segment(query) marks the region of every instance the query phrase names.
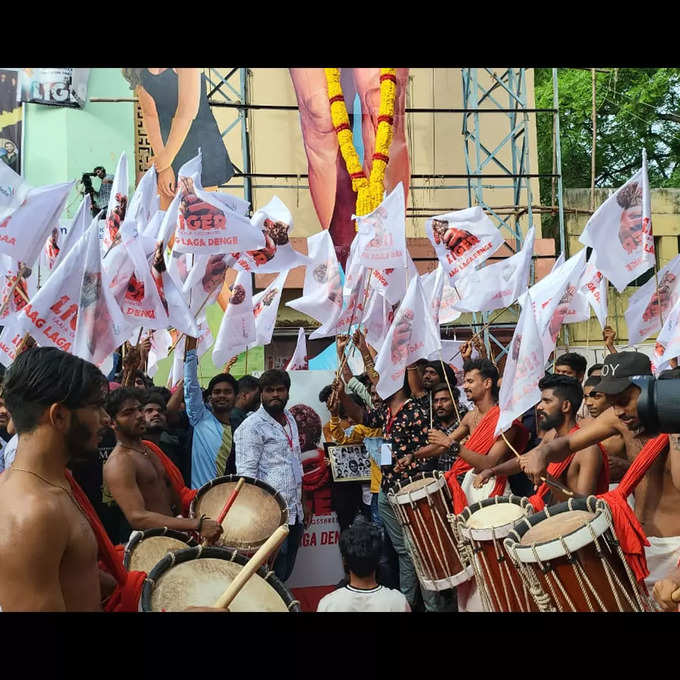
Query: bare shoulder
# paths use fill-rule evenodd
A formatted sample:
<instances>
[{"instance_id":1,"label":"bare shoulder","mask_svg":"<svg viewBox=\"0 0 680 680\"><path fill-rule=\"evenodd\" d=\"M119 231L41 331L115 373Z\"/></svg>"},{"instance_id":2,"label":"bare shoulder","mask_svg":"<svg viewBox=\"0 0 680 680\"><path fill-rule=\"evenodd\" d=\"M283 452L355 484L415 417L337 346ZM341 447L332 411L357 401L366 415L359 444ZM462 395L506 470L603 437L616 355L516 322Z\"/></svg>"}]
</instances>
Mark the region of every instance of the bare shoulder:
<instances>
[{"instance_id":1,"label":"bare shoulder","mask_svg":"<svg viewBox=\"0 0 680 680\"><path fill-rule=\"evenodd\" d=\"M478 412L476 408L473 408L466 413L461 420L461 424L470 426L474 424L477 417Z\"/></svg>"},{"instance_id":2,"label":"bare shoulder","mask_svg":"<svg viewBox=\"0 0 680 680\"><path fill-rule=\"evenodd\" d=\"M103 468L105 478L118 477L136 473L136 465L132 456L127 452L119 448L115 448L108 457Z\"/></svg>"},{"instance_id":3,"label":"bare shoulder","mask_svg":"<svg viewBox=\"0 0 680 680\"><path fill-rule=\"evenodd\" d=\"M574 460L580 463L588 461L596 461L600 459L602 455L602 452L598 445L592 445L584 448L580 450L575 453Z\"/></svg>"}]
</instances>

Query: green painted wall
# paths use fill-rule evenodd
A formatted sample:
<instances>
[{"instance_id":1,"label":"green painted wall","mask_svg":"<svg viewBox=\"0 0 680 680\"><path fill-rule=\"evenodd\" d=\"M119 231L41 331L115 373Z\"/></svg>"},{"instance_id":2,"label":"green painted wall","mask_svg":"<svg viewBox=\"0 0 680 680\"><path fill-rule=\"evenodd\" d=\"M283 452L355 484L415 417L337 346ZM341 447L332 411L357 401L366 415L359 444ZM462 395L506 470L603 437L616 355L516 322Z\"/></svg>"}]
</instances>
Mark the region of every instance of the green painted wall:
<instances>
[{"instance_id":1,"label":"green painted wall","mask_svg":"<svg viewBox=\"0 0 680 680\"><path fill-rule=\"evenodd\" d=\"M84 171L91 171L96 165L103 165L112 175L121 152L127 151L130 183L134 183L134 104L130 102L90 102L89 98L132 98L132 93L119 68L95 68L90 71L88 87L88 101L84 109L70 109L27 103L25 113L25 131L24 166L26 181L35 186L79 179ZM74 191L67 202L66 217L73 217L81 197Z\"/></svg>"}]
</instances>

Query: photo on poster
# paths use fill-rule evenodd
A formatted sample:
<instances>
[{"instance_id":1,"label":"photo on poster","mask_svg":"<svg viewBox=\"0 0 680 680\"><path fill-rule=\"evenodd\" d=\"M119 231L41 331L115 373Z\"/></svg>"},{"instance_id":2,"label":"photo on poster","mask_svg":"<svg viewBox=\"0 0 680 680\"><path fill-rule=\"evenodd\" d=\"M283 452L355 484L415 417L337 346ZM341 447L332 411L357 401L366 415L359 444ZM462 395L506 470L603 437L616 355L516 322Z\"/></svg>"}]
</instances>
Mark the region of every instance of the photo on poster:
<instances>
[{"instance_id":1,"label":"photo on poster","mask_svg":"<svg viewBox=\"0 0 680 680\"><path fill-rule=\"evenodd\" d=\"M331 469L334 482L358 481L365 482L369 482L371 478L370 469L370 457L364 445L336 445L324 443L325 448L331 464Z\"/></svg>"}]
</instances>

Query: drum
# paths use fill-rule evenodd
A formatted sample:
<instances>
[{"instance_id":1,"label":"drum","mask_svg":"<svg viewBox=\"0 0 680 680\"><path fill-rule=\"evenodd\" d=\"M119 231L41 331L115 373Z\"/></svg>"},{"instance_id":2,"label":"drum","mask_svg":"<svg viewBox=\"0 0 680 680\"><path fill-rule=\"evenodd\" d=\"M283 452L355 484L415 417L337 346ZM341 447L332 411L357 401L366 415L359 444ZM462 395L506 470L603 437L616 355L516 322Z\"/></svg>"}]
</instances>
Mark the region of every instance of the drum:
<instances>
[{"instance_id":1,"label":"drum","mask_svg":"<svg viewBox=\"0 0 680 680\"><path fill-rule=\"evenodd\" d=\"M280 493L264 482L250 477L244 477L245 482L222 524L223 532L217 544L249 554L254 553L274 532L278 527L288 523L288 513L287 506ZM196 517L205 514L216 520L241 477L236 475L230 475L215 478L200 488L190 507L190 517Z\"/></svg>"},{"instance_id":2,"label":"drum","mask_svg":"<svg viewBox=\"0 0 680 680\"><path fill-rule=\"evenodd\" d=\"M519 520L505 541L505 546L540 611L580 612L619 611L647 611L646 596L642 594L620 548L611 520L609 508L605 502L590 496L586 498L571 499Z\"/></svg>"},{"instance_id":3,"label":"drum","mask_svg":"<svg viewBox=\"0 0 680 680\"><path fill-rule=\"evenodd\" d=\"M133 531L125 547L123 564L127 571L142 571L148 574L157 563L169 553L180 550L196 545L196 541L187 534L165 528L156 528L143 531Z\"/></svg>"},{"instance_id":4,"label":"drum","mask_svg":"<svg viewBox=\"0 0 680 680\"><path fill-rule=\"evenodd\" d=\"M454 524L450 520L452 513L452 501L450 492L442 473L437 471L419 473L415 480L403 486L399 483L388 492L388 499L404 531L406 545L410 553L421 584L427 590L443 590L451 588L472 577L472 567L462 559Z\"/></svg>"},{"instance_id":5,"label":"drum","mask_svg":"<svg viewBox=\"0 0 680 680\"><path fill-rule=\"evenodd\" d=\"M249 559L245 555L223 548L198 546L166 555L149 573L143 585L139 610L146 612L181 611L191 606L213 606ZM273 572L261 567L246 583L229 606L231 612L301 612L299 604L285 587L275 576Z\"/></svg>"},{"instance_id":6,"label":"drum","mask_svg":"<svg viewBox=\"0 0 680 680\"><path fill-rule=\"evenodd\" d=\"M463 545L469 552L468 558L473 567L476 582L484 606L487 611L502 612L518 612L537 611L537 608L518 572L508 556L503 541L509 534L516 521L529 515L533 510L527 499L511 495L503 497L499 496L486 499L466 507L461 514L456 516Z\"/></svg>"}]
</instances>

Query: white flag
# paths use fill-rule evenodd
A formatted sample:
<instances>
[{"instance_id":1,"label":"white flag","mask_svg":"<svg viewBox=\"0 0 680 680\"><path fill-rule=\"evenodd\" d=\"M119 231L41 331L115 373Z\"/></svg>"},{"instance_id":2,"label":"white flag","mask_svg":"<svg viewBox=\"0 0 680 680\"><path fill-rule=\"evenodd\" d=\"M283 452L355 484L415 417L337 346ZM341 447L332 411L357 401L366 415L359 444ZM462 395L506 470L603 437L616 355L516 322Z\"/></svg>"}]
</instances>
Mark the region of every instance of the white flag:
<instances>
[{"instance_id":1,"label":"white flag","mask_svg":"<svg viewBox=\"0 0 680 680\"><path fill-rule=\"evenodd\" d=\"M91 224L93 220L91 212L91 198L89 194L85 194L74 217L66 228L65 234L59 236L57 240L57 251L52 264L50 268L50 272L59 264L86 231Z\"/></svg>"},{"instance_id":2,"label":"white flag","mask_svg":"<svg viewBox=\"0 0 680 680\"><path fill-rule=\"evenodd\" d=\"M190 308L194 314L197 314L215 301L222 289L227 271L235 262L234 255L224 253L209 255L199 255L193 256L194 261L182 286L182 291L185 298L190 301Z\"/></svg>"},{"instance_id":3,"label":"white flag","mask_svg":"<svg viewBox=\"0 0 680 680\"><path fill-rule=\"evenodd\" d=\"M656 375L668 367L671 359L680 356L680 299L673 306L665 319L663 327L659 333L655 344L654 355L651 359L653 371Z\"/></svg>"},{"instance_id":4,"label":"white flag","mask_svg":"<svg viewBox=\"0 0 680 680\"><path fill-rule=\"evenodd\" d=\"M370 288L377 291L381 295L385 296L388 302L392 304L399 304L403 299L407 289L408 283L412 278L418 276L417 270L408 252L406 255L407 263L406 270L403 266L398 268L390 268L383 270L371 269Z\"/></svg>"},{"instance_id":5,"label":"white flag","mask_svg":"<svg viewBox=\"0 0 680 680\"><path fill-rule=\"evenodd\" d=\"M252 232L258 234L261 242L256 246L258 250L248 250L244 252L245 248L231 248L232 252L240 249L240 253L234 253L237 259L235 268L258 273L274 273L288 270L294 267L308 265L310 261L308 257L293 249L289 237L293 227L293 219L289 210L279 198L274 196L269 203L254 213L250 221L252 225ZM253 247L248 244L247 248Z\"/></svg>"},{"instance_id":6,"label":"white flag","mask_svg":"<svg viewBox=\"0 0 680 680\"><path fill-rule=\"evenodd\" d=\"M512 338L507 357L499 397L500 415L494 435L498 436L509 429L513 421L538 402L541 396L538 384L544 373L544 364L539 333L528 294L520 298L522 310Z\"/></svg>"},{"instance_id":7,"label":"white flag","mask_svg":"<svg viewBox=\"0 0 680 680\"><path fill-rule=\"evenodd\" d=\"M16 353L23 339L25 333L20 327L15 318L12 318L7 325L4 326L0 336L0 363L7 368L13 363L16 358Z\"/></svg>"},{"instance_id":8,"label":"white flag","mask_svg":"<svg viewBox=\"0 0 680 680\"><path fill-rule=\"evenodd\" d=\"M16 327L23 333L29 332L39 346L53 346L72 353L77 323L81 284L83 276L88 244L92 235L97 236L97 225L93 222L90 228L55 269L48 280L16 317Z\"/></svg>"},{"instance_id":9,"label":"white flag","mask_svg":"<svg viewBox=\"0 0 680 680\"><path fill-rule=\"evenodd\" d=\"M594 249L593 255L596 268L611 281L618 291L622 292L626 285L655 265L654 245L650 222L643 214L643 186L646 180L646 173L641 169L600 206L588 221L579 239L581 243Z\"/></svg>"},{"instance_id":10,"label":"white flag","mask_svg":"<svg viewBox=\"0 0 680 680\"><path fill-rule=\"evenodd\" d=\"M460 317L463 313L455 307L460 302L460 297L454 287L449 285L448 278L440 262L436 270L423 275L420 277L425 297L430 303L431 311L434 319L434 309L438 307L438 320L437 325L441 325L452 322ZM440 294L440 285L443 286Z\"/></svg>"},{"instance_id":11,"label":"white flag","mask_svg":"<svg viewBox=\"0 0 680 680\"><path fill-rule=\"evenodd\" d=\"M253 313L255 317L256 338L255 342L250 343L248 347L250 349L257 346L263 346L270 343L273 334L282 291L288 274L287 270L280 273L269 285L266 289L253 297Z\"/></svg>"},{"instance_id":12,"label":"white flag","mask_svg":"<svg viewBox=\"0 0 680 680\"><path fill-rule=\"evenodd\" d=\"M81 282L78 309L78 314L72 353L97 365L101 364L128 338L133 325L124 316L112 292L102 279L101 247L97 230L90 229L86 235L87 246L84 261L84 270ZM53 274L48 283L54 278Z\"/></svg>"},{"instance_id":13,"label":"white flag","mask_svg":"<svg viewBox=\"0 0 680 680\"><path fill-rule=\"evenodd\" d=\"M208 255L222 254L252 248L263 247L264 241L261 233L252 227L251 222L242 214L230 209L225 202L214 196L212 192L203 191L201 180L202 156L200 150L198 155L183 165L178 172L178 191L181 196L178 211L178 220L173 249L178 252Z\"/></svg>"},{"instance_id":14,"label":"white flag","mask_svg":"<svg viewBox=\"0 0 680 680\"><path fill-rule=\"evenodd\" d=\"M25 203L32 188L20 175L13 170L5 162L0 168L0 224L2 224L7 218L11 216Z\"/></svg>"},{"instance_id":15,"label":"white flag","mask_svg":"<svg viewBox=\"0 0 680 680\"><path fill-rule=\"evenodd\" d=\"M435 325L429 312L419 279L416 275L411 281L405 297L395 315L394 320L375 362L375 368L380 377L377 387L377 392L384 400L402 388L406 367L421 358L425 358L441 347L439 329Z\"/></svg>"},{"instance_id":16,"label":"white flag","mask_svg":"<svg viewBox=\"0 0 680 680\"><path fill-rule=\"evenodd\" d=\"M109 252L120 244L118 233L120 227L126 216L129 196L129 184L127 158L126 152L122 152L117 165L113 181L105 219L106 224L101 243L103 251L104 260L107 268L110 264L107 260Z\"/></svg>"},{"instance_id":17,"label":"white flag","mask_svg":"<svg viewBox=\"0 0 680 680\"><path fill-rule=\"evenodd\" d=\"M157 191L157 177L155 167L152 165L144 174L138 184L130 201L129 207L125 218L134 220L136 222L138 231L142 234L157 209L156 205L159 198Z\"/></svg>"},{"instance_id":18,"label":"white flag","mask_svg":"<svg viewBox=\"0 0 680 680\"><path fill-rule=\"evenodd\" d=\"M253 312L252 277L250 273L240 271L230 289L231 291L230 299L222 318L212 354L213 363L217 366L222 366L232 357L241 353L256 339L255 318Z\"/></svg>"},{"instance_id":19,"label":"white flag","mask_svg":"<svg viewBox=\"0 0 680 680\"><path fill-rule=\"evenodd\" d=\"M578 289L574 299L576 303L571 309L566 321L572 322L572 309L574 309L574 321L590 319L590 312L588 305L592 308L602 328L607 325L608 304L607 297L607 280L597 269L594 264L594 259L591 254L577 287ZM579 320L578 316L584 317ZM582 309L585 304L586 309Z\"/></svg>"},{"instance_id":20,"label":"white flag","mask_svg":"<svg viewBox=\"0 0 680 680\"><path fill-rule=\"evenodd\" d=\"M134 271L130 278L126 287L118 299L123 315L127 317L130 323L136 323L152 329L159 330L166 328L169 324L168 313L168 305L165 295L161 273L151 268L146 258L136 222L132 219L126 219L120 227L120 234L123 245L133 265Z\"/></svg>"},{"instance_id":21,"label":"white flag","mask_svg":"<svg viewBox=\"0 0 680 680\"><path fill-rule=\"evenodd\" d=\"M182 336L173 351L173 365L168 377L167 386L174 387L179 381L184 378L184 356L186 336ZM205 315L197 320L197 327L198 331L197 336L197 344L196 350L199 361L211 347L213 342L213 337ZM175 336L173 342L176 340L176 332L172 331L171 335Z\"/></svg>"},{"instance_id":22,"label":"white flag","mask_svg":"<svg viewBox=\"0 0 680 680\"><path fill-rule=\"evenodd\" d=\"M629 344L633 345L641 342L660 330L662 326L662 317L664 324L671 309L680 298L680 254L665 266L658 274L658 292L657 290L657 277L651 279L637 290L629 299L628 307L624 314L628 328Z\"/></svg>"},{"instance_id":23,"label":"white flag","mask_svg":"<svg viewBox=\"0 0 680 680\"><path fill-rule=\"evenodd\" d=\"M503 236L479 205L466 209L443 214L426 221L426 232L434 248L438 258L448 275L449 283L454 282L460 275L480 264L494 253L503 243Z\"/></svg>"},{"instance_id":24,"label":"white flag","mask_svg":"<svg viewBox=\"0 0 680 680\"><path fill-rule=\"evenodd\" d=\"M308 370L309 366L308 360L307 347L304 328L300 327L298 332L298 336L295 350L290 360L285 369L286 371L299 370Z\"/></svg>"},{"instance_id":25,"label":"white flag","mask_svg":"<svg viewBox=\"0 0 680 680\"><path fill-rule=\"evenodd\" d=\"M361 322L365 329L365 334L366 342L377 351L380 350L386 337L393 319L393 315L392 306L385 297L377 294L373 294L366 305Z\"/></svg>"},{"instance_id":26,"label":"white flag","mask_svg":"<svg viewBox=\"0 0 680 680\"><path fill-rule=\"evenodd\" d=\"M403 185L401 181L374 211L365 216L353 216L357 225L357 250L359 261L363 266L379 270L392 269L402 269L406 267L405 205Z\"/></svg>"},{"instance_id":27,"label":"white flag","mask_svg":"<svg viewBox=\"0 0 680 680\"><path fill-rule=\"evenodd\" d=\"M542 340L545 362L555 347L560 328L566 317L570 306L577 291L575 283L579 281L585 268L586 249L584 248L529 289L528 293L532 301L539 336Z\"/></svg>"},{"instance_id":28,"label":"white flag","mask_svg":"<svg viewBox=\"0 0 680 680\"><path fill-rule=\"evenodd\" d=\"M424 296L427 302L428 308L434 324L438 328L440 324L440 312L445 279L443 268L439 265L436 270L420 276L420 281Z\"/></svg>"},{"instance_id":29,"label":"white flag","mask_svg":"<svg viewBox=\"0 0 680 680\"><path fill-rule=\"evenodd\" d=\"M302 297L288 302L287 306L307 315L319 322L322 326L310 335L310 339L324 336L327 326L332 326L340 315L342 311L343 297L340 269L331 237L327 229L307 238L310 262L306 268Z\"/></svg>"},{"instance_id":30,"label":"white flag","mask_svg":"<svg viewBox=\"0 0 680 680\"><path fill-rule=\"evenodd\" d=\"M73 182L68 182L29 189L22 203L9 212L9 208L14 206L15 200L8 200L4 206L0 202L0 214L6 213L0 221L0 251L17 261L25 263L31 266L36 262L45 243L54 228L58 228L58 222L68 196L74 184ZM15 174L10 168L3 163L4 168L0 168L0 182L5 180L6 171ZM0 184L0 196L15 189L7 184Z\"/></svg>"},{"instance_id":31,"label":"white flag","mask_svg":"<svg viewBox=\"0 0 680 680\"><path fill-rule=\"evenodd\" d=\"M522 295L527 289L533 252L535 229L532 227L527 234L522 249L510 257L498 262L476 270L469 270L456 281L455 286L460 296L460 300L456 306L460 311L478 312L489 311L502 308L510 305Z\"/></svg>"},{"instance_id":32,"label":"white flag","mask_svg":"<svg viewBox=\"0 0 680 680\"><path fill-rule=\"evenodd\" d=\"M0 309L4 310L0 316L1 325L6 325L8 319L14 318L27 303L30 298L37 292L37 272L17 262L12 258L4 254L0 254ZM21 277L17 284L17 276Z\"/></svg>"}]
</instances>

